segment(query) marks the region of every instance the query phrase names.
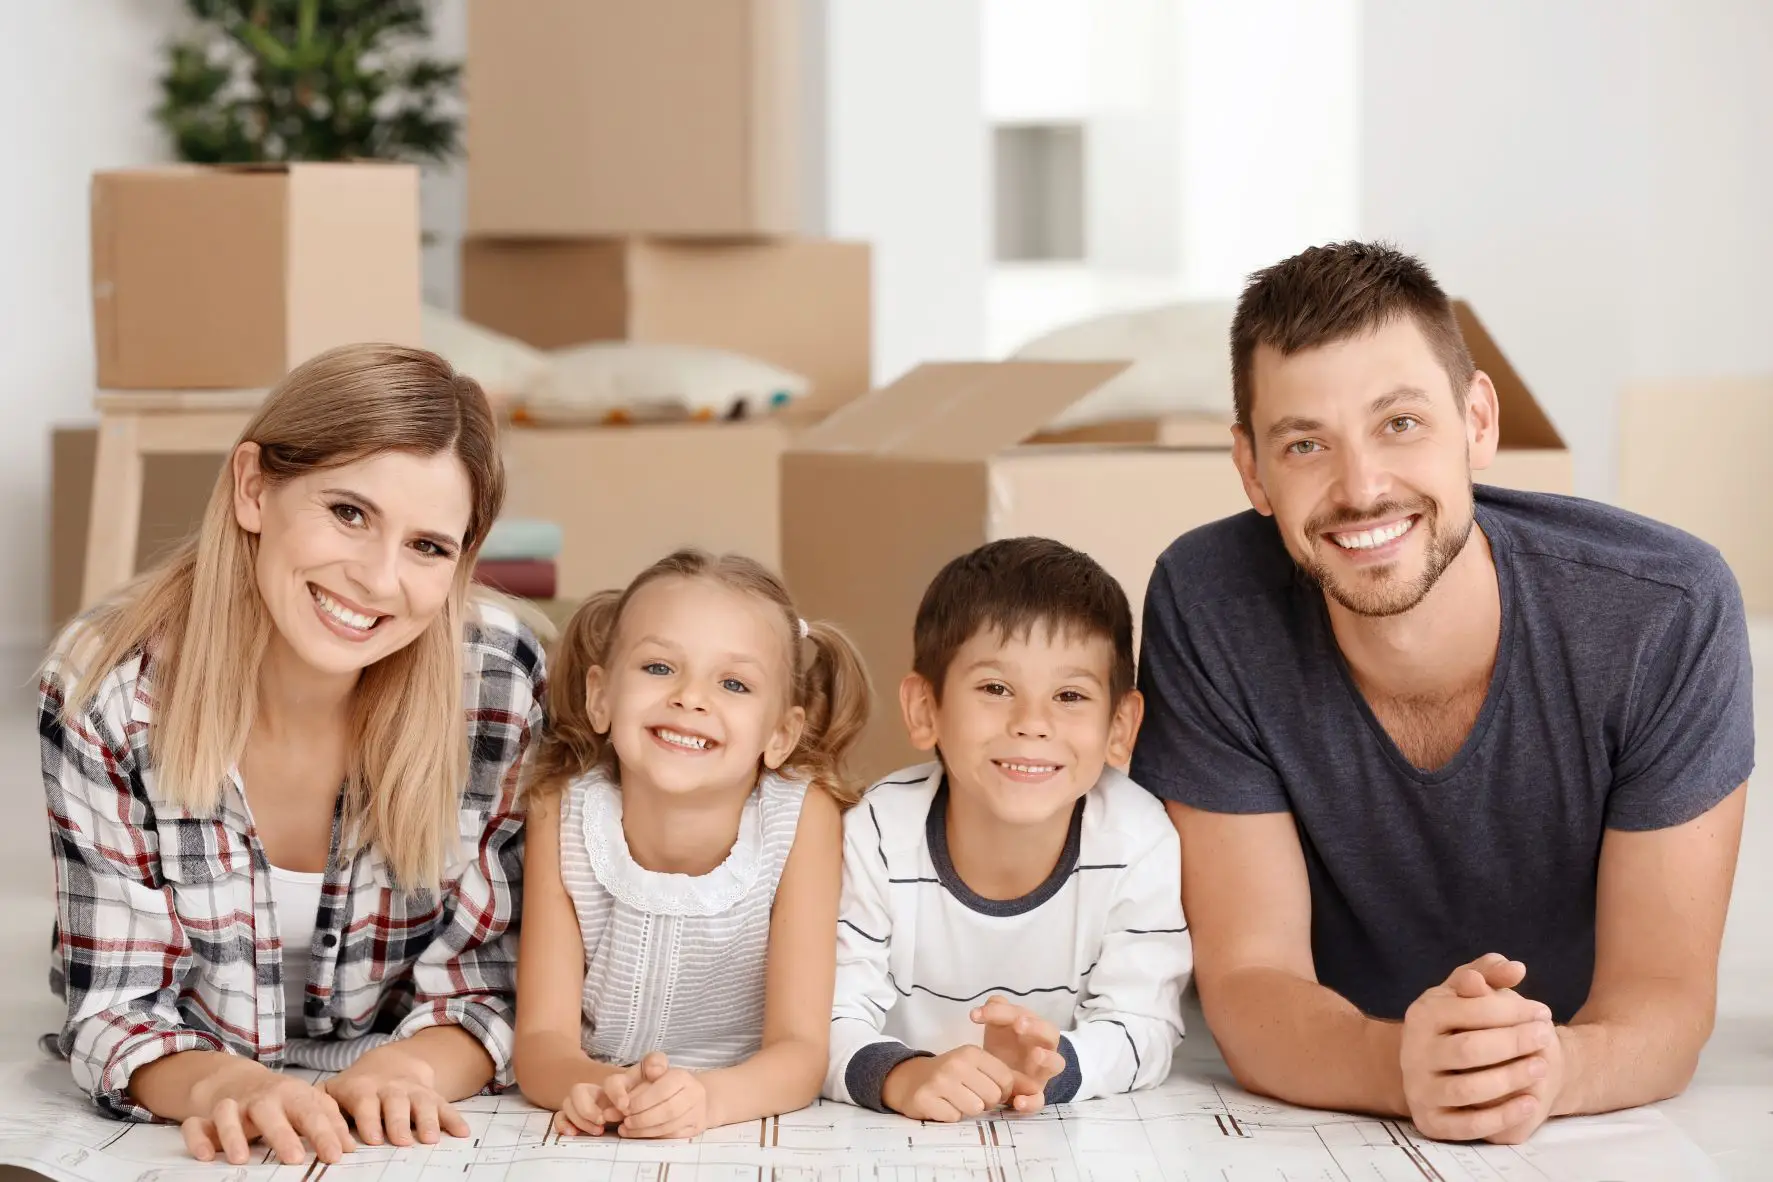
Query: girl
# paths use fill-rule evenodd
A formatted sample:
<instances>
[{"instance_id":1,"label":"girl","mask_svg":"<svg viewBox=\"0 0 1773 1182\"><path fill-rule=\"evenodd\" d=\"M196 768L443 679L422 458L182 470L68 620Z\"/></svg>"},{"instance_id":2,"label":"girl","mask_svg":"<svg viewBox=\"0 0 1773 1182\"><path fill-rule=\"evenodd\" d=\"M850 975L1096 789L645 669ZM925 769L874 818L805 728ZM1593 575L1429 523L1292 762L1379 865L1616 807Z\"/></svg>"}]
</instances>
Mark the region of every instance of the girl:
<instances>
[{"instance_id":1,"label":"girl","mask_svg":"<svg viewBox=\"0 0 1773 1182\"><path fill-rule=\"evenodd\" d=\"M42 668L38 726L58 886L56 984L68 1007L55 1047L99 1106L117 1117L181 1121L193 1155L245 1164L250 1140L262 1138L285 1164L305 1160L304 1137L327 1163L354 1146L345 1117L369 1144L427 1142L468 1129L449 1103L510 1079L512 958L508 942L521 859L515 773L539 714L543 670L536 638L510 612L469 594L475 556L501 506L505 480L492 415L480 387L428 351L365 344L332 350L292 370L247 426L217 482L198 532L171 558L65 632ZM343 1069L320 1088L274 1070L283 1063Z\"/></svg>"},{"instance_id":2,"label":"girl","mask_svg":"<svg viewBox=\"0 0 1773 1182\"><path fill-rule=\"evenodd\" d=\"M518 1001L517 1083L530 1102L558 1111L557 1130L596 1135L612 1124L623 1136L673 1138L803 1107L816 1097L824 1075L833 985L841 851L840 809L857 799L839 764L867 721L869 690L859 655L836 628L800 620L781 581L750 559L680 550L645 570L624 592L603 592L580 606L564 630L548 704L549 725L537 746L526 792L529 823Z\"/></svg>"}]
</instances>

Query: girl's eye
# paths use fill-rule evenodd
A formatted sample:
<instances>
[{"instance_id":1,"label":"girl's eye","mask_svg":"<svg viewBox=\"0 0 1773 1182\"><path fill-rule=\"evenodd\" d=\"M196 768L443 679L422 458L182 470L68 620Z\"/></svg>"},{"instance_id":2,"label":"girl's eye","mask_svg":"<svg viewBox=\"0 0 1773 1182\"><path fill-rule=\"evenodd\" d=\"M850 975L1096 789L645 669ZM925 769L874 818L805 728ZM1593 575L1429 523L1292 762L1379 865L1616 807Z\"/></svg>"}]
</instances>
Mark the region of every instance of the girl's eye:
<instances>
[{"instance_id":1,"label":"girl's eye","mask_svg":"<svg viewBox=\"0 0 1773 1182\"><path fill-rule=\"evenodd\" d=\"M1320 449L1320 445L1316 441L1308 440L1298 440L1288 445L1286 449L1289 454L1304 455Z\"/></svg>"},{"instance_id":2,"label":"girl's eye","mask_svg":"<svg viewBox=\"0 0 1773 1182\"><path fill-rule=\"evenodd\" d=\"M749 687L744 683L735 678L726 678L721 681L722 688L734 693L749 693Z\"/></svg>"},{"instance_id":3,"label":"girl's eye","mask_svg":"<svg viewBox=\"0 0 1773 1182\"><path fill-rule=\"evenodd\" d=\"M344 524L353 526L363 524L366 517L360 508L347 502L341 502L330 507L333 515Z\"/></svg>"},{"instance_id":4,"label":"girl's eye","mask_svg":"<svg viewBox=\"0 0 1773 1182\"><path fill-rule=\"evenodd\" d=\"M655 676L669 676L672 672L671 667L662 662L653 661L645 664L641 667L643 672Z\"/></svg>"}]
</instances>

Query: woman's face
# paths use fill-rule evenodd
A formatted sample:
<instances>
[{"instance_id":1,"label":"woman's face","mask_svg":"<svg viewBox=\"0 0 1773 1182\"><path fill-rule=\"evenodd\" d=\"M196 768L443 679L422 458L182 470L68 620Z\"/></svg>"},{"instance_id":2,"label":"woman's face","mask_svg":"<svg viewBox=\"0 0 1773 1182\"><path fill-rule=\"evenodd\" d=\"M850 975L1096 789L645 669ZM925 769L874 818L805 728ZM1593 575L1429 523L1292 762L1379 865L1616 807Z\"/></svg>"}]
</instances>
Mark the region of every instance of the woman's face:
<instances>
[{"instance_id":1,"label":"woman's face","mask_svg":"<svg viewBox=\"0 0 1773 1182\"><path fill-rule=\"evenodd\" d=\"M256 579L278 634L299 660L321 673L354 674L414 641L443 610L455 577L471 510L471 486L464 466L452 452L426 456L389 451L349 465L317 471L274 486L263 479L256 444L245 444L235 453L235 517L242 528L259 536Z\"/></svg>"}]
</instances>

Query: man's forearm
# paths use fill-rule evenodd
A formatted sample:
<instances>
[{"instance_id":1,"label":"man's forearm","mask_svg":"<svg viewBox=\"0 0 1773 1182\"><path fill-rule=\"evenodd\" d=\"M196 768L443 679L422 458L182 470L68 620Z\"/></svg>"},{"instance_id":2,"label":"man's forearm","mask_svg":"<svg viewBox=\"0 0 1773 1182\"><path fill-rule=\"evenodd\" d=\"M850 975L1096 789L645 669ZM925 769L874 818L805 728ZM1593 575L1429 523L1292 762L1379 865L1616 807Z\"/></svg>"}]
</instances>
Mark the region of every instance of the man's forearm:
<instances>
[{"instance_id":1,"label":"man's forearm","mask_svg":"<svg viewBox=\"0 0 1773 1182\"><path fill-rule=\"evenodd\" d=\"M1250 968L1233 972L1202 991L1202 1000L1223 1056L1240 1084L1253 1091L1305 1107L1398 1116L1408 1115L1400 1064L1401 1025L1371 1019L1335 992L1282 969Z\"/></svg>"},{"instance_id":2,"label":"man's forearm","mask_svg":"<svg viewBox=\"0 0 1773 1182\"><path fill-rule=\"evenodd\" d=\"M1604 997L1595 997L1559 1032L1565 1058L1564 1081L1554 1102L1553 1115L1574 1115L1615 1111L1654 1102L1679 1094L1690 1083L1701 1051L1712 1030L1715 1011L1715 993L1684 981L1646 979L1613 986Z\"/></svg>"}]
</instances>

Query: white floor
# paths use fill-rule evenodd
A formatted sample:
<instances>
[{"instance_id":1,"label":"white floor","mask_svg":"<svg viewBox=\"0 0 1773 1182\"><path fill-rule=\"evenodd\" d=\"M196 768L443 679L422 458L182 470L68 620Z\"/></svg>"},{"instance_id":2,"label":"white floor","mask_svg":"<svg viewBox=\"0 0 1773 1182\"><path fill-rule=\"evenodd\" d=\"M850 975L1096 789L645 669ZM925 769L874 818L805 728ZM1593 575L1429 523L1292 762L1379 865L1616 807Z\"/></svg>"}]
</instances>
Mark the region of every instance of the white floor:
<instances>
[{"instance_id":1,"label":"white floor","mask_svg":"<svg viewBox=\"0 0 1773 1182\"><path fill-rule=\"evenodd\" d=\"M1773 848L1773 808L1752 791L1721 963L1719 1023L1693 1090L1666 1108L1735 1178L1773 1177L1773 1038ZM53 909L53 884L35 738L35 697L15 663L0 678L0 949L0 995L12 999L0 1026L0 1061L36 1054L36 1036L59 1026L61 1010L47 992L48 936ZM1767 785L1773 761L1773 618L1754 622L1757 728L1761 741L1759 784Z\"/></svg>"}]
</instances>

